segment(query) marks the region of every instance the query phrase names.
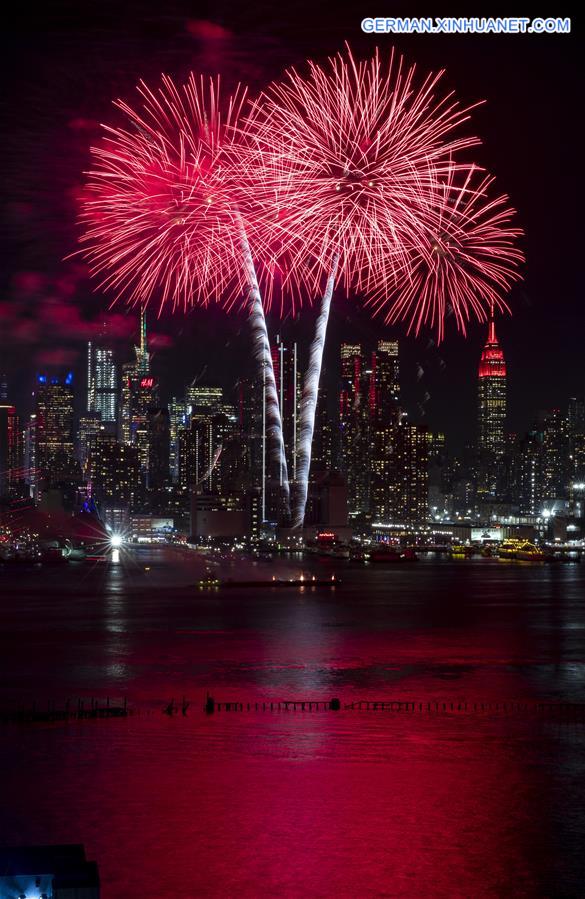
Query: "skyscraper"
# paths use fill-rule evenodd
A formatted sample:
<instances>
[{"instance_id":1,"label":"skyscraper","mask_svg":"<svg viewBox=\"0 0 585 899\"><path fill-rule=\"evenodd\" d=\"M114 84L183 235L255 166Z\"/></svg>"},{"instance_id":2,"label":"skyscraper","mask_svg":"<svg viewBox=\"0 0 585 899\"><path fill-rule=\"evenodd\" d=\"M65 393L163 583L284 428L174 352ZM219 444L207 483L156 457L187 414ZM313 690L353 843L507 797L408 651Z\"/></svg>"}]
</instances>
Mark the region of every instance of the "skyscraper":
<instances>
[{"instance_id":1,"label":"skyscraper","mask_svg":"<svg viewBox=\"0 0 585 899\"><path fill-rule=\"evenodd\" d=\"M140 385L148 383L147 379L150 373L150 362L148 350L146 322L146 314L142 308L140 319L140 345L134 347L135 359L122 367L122 379L121 398L118 431L120 440L124 443L134 443L133 430L136 431L136 427L133 428L133 420L136 414L146 421L145 413L142 412L142 403L139 398L138 403L139 409L137 410L137 399L136 394L140 392Z\"/></svg>"},{"instance_id":2,"label":"skyscraper","mask_svg":"<svg viewBox=\"0 0 585 899\"><path fill-rule=\"evenodd\" d=\"M492 316L489 325L488 337L481 355L478 373L478 447L481 452L496 460L505 454L505 431L507 399L506 363L496 335L495 324Z\"/></svg>"},{"instance_id":3,"label":"skyscraper","mask_svg":"<svg viewBox=\"0 0 585 899\"><path fill-rule=\"evenodd\" d=\"M73 376L70 372L65 378L49 377L44 374L38 375L35 394L36 435L35 433L36 461L39 477L48 486L69 478L74 460L73 417Z\"/></svg>"},{"instance_id":4,"label":"skyscraper","mask_svg":"<svg viewBox=\"0 0 585 899\"><path fill-rule=\"evenodd\" d=\"M103 430L102 420L99 412L89 412L80 418L77 436L77 456L83 473L87 475L88 464L93 443L97 437Z\"/></svg>"},{"instance_id":5,"label":"skyscraper","mask_svg":"<svg viewBox=\"0 0 585 899\"><path fill-rule=\"evenodd\" d=\"M120 506L127 508L131 507L139 490L140 478L138 447L118 442L112 435L102 433L93 441L89 463L89 469L92 494L104 511L106 507Z\"/></svg>"},{"instance_id":6,"label":"skyscraper","mask_svg":"<svg viewBox=\"0 0 585 899\"><path fill-rule=\"evenodd\" d=\"M370 413L372 417L384 417L396 407L400 400L398 340L383 340L378 342L376 350L371 353L369 396Z\"/></svg>"},{"instance_id":7,"label":"skyscraper","mask_svg":"<svg viewBox=\"0 0 585 899\"><path fill-rule=\"evenodd\" d=\"M301 399L301 379L296 342L287 342L277 335L276 344L272 349L273 364L275 380L282 420L284 445L289 467L289 478L294 481L296 477L296 472L298 448L298 440L300 435L298 419Z\"/></svg>"},{"instance_id":8,"label":"skyscraper","mask_svg":"<svg viewBox=\"0 0 585 899\"><path fill-rule=\"evenodd\" d=\"M311 464L311 476L328 473L333 469L333 436L328 401L328 392L326 387L319 387L317 400Z\"/></svg>"},{"instance_id":9,"label":"skyscraper","mask_svg":"<svg viewBox=\"0 0 585 899\"><path fill-rule=\"evenodd\" d=\"M341 466L346 477L348 488L348 502L349 514L355 517L364 516L369 510L370 456L370 424L368 400L368 384L362 347L358 344L342 343L341 348L341 384L339 409L340 419Z\"/></svg>"},{"instance_id":10,"label":"skyscraper","mask_svg":"<svg viewBox=\"0 0 585 899\"><path fill-rule=\"evenodd\" d=\"M170 474L170 418L168 408L150 408L148 414L149 441L148 464L148 487L152 489L160 489L168 486Z\"/></svg>"},{"instance_id":11,"label":"skyscraper","mask_svg":"<svg viewBox=\"0 0 585 899\"><path fill-rule=\"evenodd\" d=\"M171 478L174 484L178 481L179 473L179 435L181 431L187 428L189 415L185 398L172 397L169 408L169 462Z\"/></svg>"},{"instance_id":12,"label":"skyscraper","mask_svg":"<svg viewBox=\"0 0 585 899\"><path fill-rule=\"evenodd\" d=\"M117 418L118 393L117 388L117 372L113 350L90 341L87 348L87 411L91 413L99 413L103 423L115 423Z\"/></svg>"},{"instance_id":13,"label":"skyscraper","mask_svg":"<svg viewBox=\"0 0 585 899\"><path fill-rule=\"evenodd\" d=\"M207 416L215 414L224 410L224 398L223 389L218 386L209 386L192 384L186 388L186 402L188 414L192 417Z\"/></svg>"},{"instance_id":14,"label":"skyscraper","mask_svg":"<svg viewBox=\"0 0 585 899\"><path fill-rule=\"evenodd\" d=\"M15 406L0 402L0 498L4 495L9 494L14 485L22 478L20 455L21 444L19 420Z\"/></svg>"},{"instance_id":15,"label":"skyscraper","mask_svg":"<svg viewBox=\"0 0 585 899\"><path fill-rule=\"evenodd\" d=\"M200 493L224 496L233 490L236 478L234 449L238 432L236 415L229 416L222 411L206 415L202 414L193 417L189 428L179 432L179 486L186 490L196 490Z\"/></svg>"}]
</instances>

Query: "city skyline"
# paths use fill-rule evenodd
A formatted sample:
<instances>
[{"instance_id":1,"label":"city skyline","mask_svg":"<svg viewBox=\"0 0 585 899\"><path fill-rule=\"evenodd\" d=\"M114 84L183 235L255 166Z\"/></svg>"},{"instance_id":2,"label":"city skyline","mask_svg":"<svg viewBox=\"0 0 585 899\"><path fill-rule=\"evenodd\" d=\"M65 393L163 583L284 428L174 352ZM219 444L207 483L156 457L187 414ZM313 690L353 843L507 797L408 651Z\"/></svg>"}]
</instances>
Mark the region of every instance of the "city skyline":
<instances>
[{"instance_id":1,"label":"city skyline","mask_svg":"<svg viewBox=\"0 0 585 899\"><path fill-rule=\"evenodd\" d=\"M191 535L198 515L192 497L206 498L202 515L247 510L273 526L284 524L279 477L267 452L267 427L261 387L251 374L229 390L205 377L189 380L167 404L161 398L164 386L151 368L146 314L142 313L133 362L118 363L106 339L88 342L86 378L77 383L73 373L37 373L30 418L10 402L10 389L5 387L0 419L4 502L16 501L16 509L28 495L42 508L60 508L73 513L90 500L109 529L123 529L129 514L161 515ZM319 485L333 474L344 489L346 510L337 530L393 523L414 529L462 519L488 524L495 520L534 523L545 515L570 516L581 510L585 463L585 402L583 396L567 397L561 408L537 410L528 430L515 434L508 428L506 363L492 319L487 328L484 347L476 363L476 413L464 452L452 452L442 432L410 418L403 405L400 341L343 342L336 346L337 364L320 390L306 526L332 526L320 518ZM296 344L279 336L271 347L283 416L285 443L291 476L295 470L295 440L302 394ZM96 410L96 384L106 382L104 410ZM82 412L74 413L75 399Z\"/></svg>"},{"instance_id":2,"label":"city skyline","mask_svg":"<svg viewBox=\"0 0 585 899\"><path fill-rule=\"evenodd\" d=\"M89 898L339 899L581 896L585 879L583 790L578 788L585 745L585 316L580 273L581 23L568 17L417 17L399 0L376 9L365 3L302 0L279 9L263 0L103 0L98 4L53 0L12 9L3 24L0 246L0 732L0 897L54 899L73 892Z\"/></svg>"},{"instance_id":3,"label":"city skyline","mask_svg":"<svg viewBox=\"0 0 585 899\"><path fill-rule=\"evenodd\" d=\"M109 90L88 94L66 78L53 57L63 50L81 85L87 78L86 64L74 51L76 37L87 42L89 17L71 7L67 26L52 16L16 28L5 57L15 82L8 119L17 129L2 148L8 155L4 169L12 175L8 198L0 333L2 369L7 369L19 404L30 389L26 371L32 357L34 368L61 359L80 372L88 336L96 337L106 317L113 333L127 340L135 327L120 305L109 311L110 298L95 292L78 260L60 261L74 250L76 241L74 195L99 121L111 116L110 97L131 93L139 71L146 79L162 68L179 74L197 66L209 72L220 63L229 84L239 67L255 88L305 53L308 42L300 10L279 22L260 66L251 63L263 29L248 43L243 36L253 23L244 25L236 7L228 3L224 10L223 38L210 38L203 19L191 25L186 8L176 3L172 27L181 34L161 58L159 45L146 63L128 39L129 32L155 44L143 16L133 9L113 26L105 15L101 37L88 36ZM530 398L534 392L545 409L562 403L565 396L579 393L583 380L578 337L584 323L573 259L578 258L576 230L550 231L549 222L571 220L574 198L566 183L576 145L561 140L576 84L571 54L565 52L573 35L546 37L546 46L565 87L559 94L538 66L537 38L498 42L498 66L495 70L488 59L493 45L487 37L425 39L403 35L385 39L359 34L356 27L355 44L361 55L393 46L426 67L447 67L449 80L468 102L487 101L473 113L486 144L479 150L481 162L498 171L502 185L511 195L526 232L525 284L511 292L512 319L503 318L496 323L511 373L510 419L517 430L527 429L534 414ZM414 417L422 410L431 428L444 428L460 446L465 441L450 398L456 393L467 417L474 415L475 397L470 373L484 333L476 325L466 343L448 331L445 343L438 351L429 332L417 340L406 338L403 329L384 330L384 335L403 343L406 403ZM212 314L206 322L201 316L150 321L159 343L153 366L178 370L170 395L194 372L184 370L214 338L216 359L223 350L224 383L236 381L244 360L228 321ZM340 296L330 324L339 341L347 337L339 332L359 327L364 335L380 328L359 312L359 304ZM47 116L49 88L42 90L21 71L25 60L36 52L40 65L51 65L64 102ZM329 22L325 8L314 21L328 24L320 33L320 59L338 48L354 25L354 15L344 11ZM527 82L538 88L539 102L548 109L548 128L542 129L525 99ZM39 158L30 142L15 140L32 129L46 135L45 144L59 147L58 162L49 151ZM53 35L38 52L37 28ZM22 108L38 108L37 119L22 119ZM268 320L272 337L283 329L275 317ZM307 341L297 331L300 355L305 356ZM34 189L40 172L43 176L42 189ZM12 60L13 46L18 46L18 58ZM536 177L542 188L533 191Z\"/></svg>"}]
</instances>

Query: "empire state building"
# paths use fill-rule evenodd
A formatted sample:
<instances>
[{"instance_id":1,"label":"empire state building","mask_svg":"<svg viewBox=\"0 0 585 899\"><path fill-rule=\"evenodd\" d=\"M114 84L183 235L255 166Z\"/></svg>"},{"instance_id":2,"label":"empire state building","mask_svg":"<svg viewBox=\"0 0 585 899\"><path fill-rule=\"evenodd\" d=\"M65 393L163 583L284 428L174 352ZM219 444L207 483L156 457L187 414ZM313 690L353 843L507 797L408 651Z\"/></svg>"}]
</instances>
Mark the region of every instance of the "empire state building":
<instances>
[{"instance_id":1,"label":"empire state building","mask_svg":"<svg viewBox=\"0 0 585 899\"><path fill-rule=\"evenodd\" d=\"M505 431L507 396L505 359L497 338L492 314L489 325L488 337L482 352L478 372L478 446L480 450L497 458L501 457L505 450Z\"/></svg>"}]
</instances>

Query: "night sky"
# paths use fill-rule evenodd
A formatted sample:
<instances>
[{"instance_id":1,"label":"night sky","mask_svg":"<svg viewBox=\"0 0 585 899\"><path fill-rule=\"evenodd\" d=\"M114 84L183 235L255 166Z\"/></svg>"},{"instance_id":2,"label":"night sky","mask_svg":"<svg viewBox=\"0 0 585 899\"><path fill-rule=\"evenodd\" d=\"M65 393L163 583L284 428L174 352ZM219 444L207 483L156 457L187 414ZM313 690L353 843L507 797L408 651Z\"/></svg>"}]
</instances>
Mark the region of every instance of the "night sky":
<instances>
[{"instance_id":1,"label":"night sky","mask_svg":"<svg viewBox=\"0 0 585 899\"><path fill-rule=\"evenodd\" d=\"M528 428L536 410L565 404L569 395L584 395L583 306L576 279L583 265L578 220L581 160L578 133L581 103L577 71L578 35L394 36L361 34L360 23L364 15L442 15L452 10L402 7L386 2L342 7L333 3L274 3L117 2L22 5L20 22L4 23L1 54L4 91L2 157L3 188L0 314L0 372L7 372L12 397L25 411L35 369L51 366L74 368L83 387L83 345L106 317L122 358L127 357L137 318L120 307L109 310L111 298L95 293L80 260L62 260L76 250L76 204L91 145L99 135L99 122L113 119L111 100L122 95L132 101L137 80L157 81L162 70L180 80L190 71L220 72L228 86L243 80L256 92L289 65L301 65L307 56L320 60L349 42L357 55L394 46L422 70L447 68L446 84L455 89L463 104L488 101L474 112L472 131L484 139L474 157L497 176L499 187L509 194L525 232L525 281L508 297L515 316L497 323L509 368L511 428ZM476 365L487 329L472 325L467 342L450 329L446 342L437 349L430 335L403 341L403 377L406 405L415 418L447 433L455 446L474 435ZM246 370L248 346L244 319L214 312L168 315L151 323L156 369L171 394L196 375L229 386ZM341 338L370 340L404 333L373 321L350 300L340 298L332 316L327 377L333 383L335 350ZM284 331L308 346L313 314L306 309L301 322L285 321Z\"/></svg>"}]
</instances>

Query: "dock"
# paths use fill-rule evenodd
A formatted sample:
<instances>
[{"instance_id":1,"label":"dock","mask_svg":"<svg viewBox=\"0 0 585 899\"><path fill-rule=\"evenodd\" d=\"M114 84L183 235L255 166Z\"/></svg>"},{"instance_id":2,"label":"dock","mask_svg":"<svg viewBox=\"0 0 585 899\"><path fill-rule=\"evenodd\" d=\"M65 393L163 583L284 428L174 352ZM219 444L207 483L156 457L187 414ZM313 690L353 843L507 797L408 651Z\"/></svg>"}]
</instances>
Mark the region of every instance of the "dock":
<instances>
[{"instance_id":1,"label":"dock","mask_svg":"<svg viewBox=\"0 0 585 899\"><path fill-rule=\"evenodd\" d=\"M428 700L424 701L408 700L356 700L352 702L344 703L337 697L329 699L268 699L257 701L217 701L208 693L203 709L208 714L223 712L315 712L322 711L377 712L437 715L442 714L457 714L536 715L547 715L558 719L585 720L585 703L573 703L549 701L540 702L532 701L474 701Z\"/></svg>"}]
</instances>

